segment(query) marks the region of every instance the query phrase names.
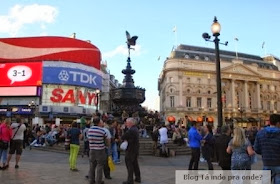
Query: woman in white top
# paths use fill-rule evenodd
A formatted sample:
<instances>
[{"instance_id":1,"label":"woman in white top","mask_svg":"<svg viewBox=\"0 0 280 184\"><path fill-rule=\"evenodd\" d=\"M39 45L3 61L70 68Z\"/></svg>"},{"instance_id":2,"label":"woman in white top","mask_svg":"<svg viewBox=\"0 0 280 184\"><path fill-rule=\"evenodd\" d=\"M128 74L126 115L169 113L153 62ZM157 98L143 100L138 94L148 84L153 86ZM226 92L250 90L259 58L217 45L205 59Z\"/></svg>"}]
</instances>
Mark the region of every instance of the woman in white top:
<instances>
[{"instance_id":1,"label":"woman in white top","mask_svg":"<svg viewBox=\"0 0 280 184\"><path fill-rule=\"evenodd\" d=\"M161 146L162 154L166 154L166 156L168 156L168 152L166 146L166 145L168 142L168 133L167 133L168 131L165 125L164 125L157 131L159 131L160 141Z\"/></svg>"}]
</instances>

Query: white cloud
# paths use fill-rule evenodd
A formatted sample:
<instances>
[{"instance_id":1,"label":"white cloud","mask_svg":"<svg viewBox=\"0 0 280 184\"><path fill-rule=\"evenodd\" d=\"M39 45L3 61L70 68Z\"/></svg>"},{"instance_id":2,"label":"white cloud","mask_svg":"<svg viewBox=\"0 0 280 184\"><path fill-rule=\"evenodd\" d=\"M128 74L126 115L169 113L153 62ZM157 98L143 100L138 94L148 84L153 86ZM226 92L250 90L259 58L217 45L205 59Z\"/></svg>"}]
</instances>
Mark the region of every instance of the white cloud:
<instances>
[{"instance_id":1,"label":"white cloud","mask_svg":"<svg viewBox=\"0 0 280 184\"><path fill-rule=\"evenodd\" d=\"M103 58L111 58L118 55L123 55L127 56L128 54L128 50L127 45L121 45L117 46L114 50L106 52L105 51L102 55ZM131 50L131 55L139 56L142 52L141 47L141 45L137 45L133 47L134 49L135 50Z\"/></svg>"},{"instance_id":2,"label":"white cloud","mask_svg":"<svg viewBox=\"0 0 280 184\"><path fill-rule=\"evenodd\" d=\"M53 23L58 13L58 10L54 7L47 5L31 4L33 5L28 5L24 6L20 5L16 5L10 9L8 15L1 15L0 18L0 32L5 33L7 33L13 36L15 36L24 25L27 24L40 23L42 28L44 29L45 25L43 24L48 23Z\"/></svg>"}]
</instances>

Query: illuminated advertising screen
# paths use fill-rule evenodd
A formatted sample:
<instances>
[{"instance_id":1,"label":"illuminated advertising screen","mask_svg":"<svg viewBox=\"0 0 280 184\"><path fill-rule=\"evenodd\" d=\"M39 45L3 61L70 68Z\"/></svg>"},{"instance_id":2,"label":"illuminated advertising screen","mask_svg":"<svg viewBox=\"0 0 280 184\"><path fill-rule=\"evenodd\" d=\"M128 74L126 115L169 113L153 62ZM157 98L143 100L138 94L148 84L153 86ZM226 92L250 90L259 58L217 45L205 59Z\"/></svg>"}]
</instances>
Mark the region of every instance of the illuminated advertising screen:
<instances>
[{"instance_id":1,"label":"illuminated advertising screen","mask_svg":"<svg viewBox=\"0 0 280 184\"><path fill-rule=\"evenodd\" d=\"M41 86L42 84L42 63L40 62L27 62L25 63L6 63L0 64L0 75L1 73L0 82L0 86L10 87L17 86Z\"/></svg>"},{"instance_id":2,"label":"illuminated advertising screen","mask_svg":"<svg viewBox=\"0 0 280 184\"><path fill-rule=\"evenodd\" d=\"M89 107L93 107L97 105L97 98L98 98L95 90L89 88L73 86L63 85L53 85L43 84L42 101L42 105L66 106L74 106Z\"/></svg>"},{"instance_id":3,"label":"illuminated advertising screen","mask_svg":"<svg viewBox=\"0 0 280 184\"><path fill-rule=\"evenodd\" d=\"M0 96L40 96L41 94L41 88L34 86L23 86L21 87L0 87Z\"/></svg>"},{"instance_id":4,"label":"illuminated advertising screen","mask_svg":"<svg viewBox=\"0 0 280 184\"><path fill-rule=\"evenodd\" d=\"M102 85L102 79L101 72L95 68L88 66L76 63L63 62L63 61L59 62L45 61L43 63L43 83L46 84L62 84L80 86L97 89L101 89Z\"/></svg>"}]
</instances>

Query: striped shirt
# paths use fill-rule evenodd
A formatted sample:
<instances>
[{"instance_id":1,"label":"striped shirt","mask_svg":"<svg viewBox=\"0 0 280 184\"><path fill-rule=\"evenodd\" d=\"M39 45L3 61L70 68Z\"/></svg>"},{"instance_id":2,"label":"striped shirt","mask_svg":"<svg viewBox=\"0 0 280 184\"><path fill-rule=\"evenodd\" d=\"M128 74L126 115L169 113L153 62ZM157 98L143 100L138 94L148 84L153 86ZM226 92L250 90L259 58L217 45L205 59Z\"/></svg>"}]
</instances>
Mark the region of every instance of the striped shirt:
<instances>
[{"instance_id":1,"label":"striped shirt","mask_svg":"<svg viewBox=\"0 0 280 184\"><path fill-rule=\"evenodd\" d=\"M90 150L100 150L105 149L105 139L110 139L109 135L108 134L104 129L104 128L96 126L92 126L88 131L87 137L88 137L89 144Z\"/></svg>"}]
</instances>

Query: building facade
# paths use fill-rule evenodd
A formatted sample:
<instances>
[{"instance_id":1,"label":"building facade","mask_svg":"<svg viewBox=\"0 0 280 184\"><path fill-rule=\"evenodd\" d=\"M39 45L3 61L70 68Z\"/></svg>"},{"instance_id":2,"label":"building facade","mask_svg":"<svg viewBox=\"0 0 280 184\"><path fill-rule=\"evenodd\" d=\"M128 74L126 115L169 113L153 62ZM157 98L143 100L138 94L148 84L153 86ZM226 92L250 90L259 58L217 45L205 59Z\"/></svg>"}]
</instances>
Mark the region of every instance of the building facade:
<instances>
[{"instance_id":1,"label":"building facade","mask_svg":"<svg viewBox=\"0 0 280 184\"><path fill-rule=\"evenodd\" d=\"M0 82L0 117L19 115L23 117L36 119L36 123L41 123L48 121L54 122L58 119L68 123L75 119L85 116L91 117L93 113L99 108L98 98L99 92L102 91L104 76L100 69L101 53L97 47L88 42L72 38L51 36L43 37L2 38L0 38L0 71L1 75ZM104 91L108 90L105 84Z\"/></svg>"},{"instance_id":2,"label":"building facade","mask_svg":"<svg viewBox=\"0 0 280 184\"><path fill-rule=\"evenodd\" d=\"M237 122L239 126L247 127L249 125L263 125L271 113L280 113L280 82L279 59L273 56L267 56L263 58L254 55L224 51L220 51L221 67L223 116L224 122ZM217 100L215 52L214 49L185 45L179 45L170 55L165 62L158 81L158 87L160 98L160 111L164 113L166 117L174 115L177 119L186 117L194 120L217 124Z\"/></svg>"}]
</instances>

